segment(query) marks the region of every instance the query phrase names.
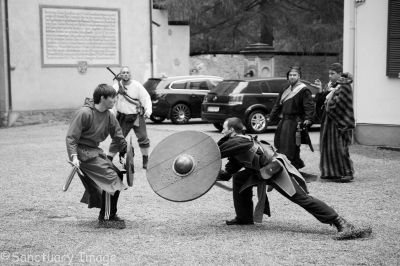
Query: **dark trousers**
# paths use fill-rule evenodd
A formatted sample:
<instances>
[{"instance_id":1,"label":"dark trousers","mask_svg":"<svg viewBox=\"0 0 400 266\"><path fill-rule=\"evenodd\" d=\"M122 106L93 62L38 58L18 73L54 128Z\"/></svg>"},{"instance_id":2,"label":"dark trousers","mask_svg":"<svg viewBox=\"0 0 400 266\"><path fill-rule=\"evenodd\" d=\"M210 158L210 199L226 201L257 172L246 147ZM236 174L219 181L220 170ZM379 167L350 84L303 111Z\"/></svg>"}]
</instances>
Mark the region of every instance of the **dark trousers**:
<instances>
[{"instance_id":1,"label":"dark trousers","mask_svg":"<svg viewBox=\"0 0 400 266\"><path fill-rule=\"evenodd\" d=\"M102 203L99 215L99 218L106 219L114 218L117 212L117 205L120 192L121 191L117 191L112 195L104 191L102 193Z\"/></svg>"},{"instance_id":2,"label":"dark trousers","mask_svg":"<svg viewBox=\"0 0 400 266\"><path fill-rule=\"evenodd\" d=\"M293 196L286 195L286 193L272 182L268 182L268 184L273 186L278 192L290 200L303 208L321 222L328 224L332 224L333 221L338 215L335 210L322 201L307 194L293 178L292 179L296 192ZM249 177L249 176L254 174L254 171L246 169L236 173L233 177L233 200L237 219L238 219L244 222L248 222L253 221L253 206L252 195L253 197L252 186L239 193L240 189Z\"/></svg>"},{"instance_id":3,"label":"dark trousers","mask_svg":"<svg viewBox=\"0 0 400 266\"><path fill-rule=\"evenodd\" d=\"M141 115L134 114L128 115L120 113L118 113L117 118L119 123L122 130L123 136L126 137L129 133L132 128L137 138L138 144L140 148L146 148L150 146L150 141L148 137L146 126L145 118ZM134 123L137 118L139 119L139 126L134 126ZM112 141L110 146L114 146L116 145L114 141Z\"/></svg>"}]
</instances>

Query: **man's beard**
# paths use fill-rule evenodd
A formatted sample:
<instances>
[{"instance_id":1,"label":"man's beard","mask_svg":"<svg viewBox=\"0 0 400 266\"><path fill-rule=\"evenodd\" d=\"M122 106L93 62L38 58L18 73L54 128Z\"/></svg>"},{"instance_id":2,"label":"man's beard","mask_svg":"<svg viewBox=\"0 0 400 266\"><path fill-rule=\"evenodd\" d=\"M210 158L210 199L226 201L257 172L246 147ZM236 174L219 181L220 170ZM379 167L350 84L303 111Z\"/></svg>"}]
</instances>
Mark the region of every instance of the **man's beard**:
<instances>
[{"instance_id":1,"label":"man's beard","mask_svg":"<svg viewBox=\"0 0 400 266\"><path fill-rule=\"evenodd\" d=\"M294 80L289 80L290 85L292 85L292 86L298 82L298 79Z\"/></svg>"}]
</instances>

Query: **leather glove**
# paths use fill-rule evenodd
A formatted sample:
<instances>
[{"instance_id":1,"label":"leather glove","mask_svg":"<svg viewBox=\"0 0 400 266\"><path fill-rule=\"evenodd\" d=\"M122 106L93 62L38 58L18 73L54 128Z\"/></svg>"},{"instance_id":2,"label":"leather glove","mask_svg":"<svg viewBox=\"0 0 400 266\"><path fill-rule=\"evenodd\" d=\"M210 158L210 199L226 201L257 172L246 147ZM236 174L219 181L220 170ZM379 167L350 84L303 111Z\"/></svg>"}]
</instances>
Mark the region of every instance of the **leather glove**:
<instances>
[{"instance_id":1,"label":"leather glove","mask_svg":"<svg viewBox=\"0 0 400 266\"><path fill-rule=\"evenodd\" d=\"M304 120L303 124L306 128L307 127L311 126L312 122L309 120Z\"/></svg>"},{"instance_id":2,"label":"leather glove","mask_svg":"<svg viewBox=\"0 0 400 266\"><path fill-rule=\"evenodd\" d=\"M121 74L120 73L116 75L115 78L118 82L122 80Z\"/></svg>"},{"instance_id":3,"label":"leather glove","mask_svg":"<svg viewBox=\"0 0 400 266\"><path fill-rule=\"evenodd\" d=\"M229 181L231 179L232 175L224 170L220 170L219 173L218 178L217 176L217 181Z\"/></svg>"},{"instance_id":4,"label":"leather glove","mask_svg":"<svg viewBox=\"0 0 400 266\"><path fill-rule=\"evenodd\" d=\"M72 163L74 166L79 168L80 166L80 161L77 156L78 155L73 155L72 158Z\"/></svg>"},{"instance_id":5,"label":"leather glove","mask_svg":"<svg viewBox=\"0 0 400 266\"><path fill-rule=\"evenodd\" d=\"M318 79L317 78L314 82L314 85L319 88L319 92L322 92L323 90L322 86L322 82Z\"/></svg>"},{"instance_id":6,"label":"leather glove","mask_svg":"<svg viewBox=\"0 0 400 266\"><path fill-rule=\"evenodd\" d=\"M121 158L124 158L126 154L127 148L126 147L119 152L119 157L121 161Z\"/></svg>"},{"instance_id":7,"label":"leather glove","mask_svg":"<svg viewBox=\"0 0 400 266\"><path fill-rule=\"evenodd\" d=\"M151 114L149 111L146 111L144 114L145 119L146 118L150 118Z\"/></svg>"}]
</instances>

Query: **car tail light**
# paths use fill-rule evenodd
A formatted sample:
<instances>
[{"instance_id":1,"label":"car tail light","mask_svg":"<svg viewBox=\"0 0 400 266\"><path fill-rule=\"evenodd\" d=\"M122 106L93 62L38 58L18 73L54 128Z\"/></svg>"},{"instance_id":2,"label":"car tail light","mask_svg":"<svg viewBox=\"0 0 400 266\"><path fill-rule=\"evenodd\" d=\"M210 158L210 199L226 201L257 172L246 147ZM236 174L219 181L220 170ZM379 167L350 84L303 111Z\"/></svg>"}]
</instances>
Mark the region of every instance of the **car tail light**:
<instances>
[{"instance_id":1,"label":"car tail light","mask_svg":"<svg viewBox=\"0 0 400 266\"><path fill-rule=\"evenodd\" d=\"M229 96L229 100L228 104L231 105L241 105L243 102L243 95L241 94L237 94L235 95L231 95Z\"/></svg>"},{"instance_id":2,"label":"car tail light","mask_svg":"<svg viewBox=\"0 0 400 266\"><path fill-rule=\"evenodd\" d=\"M215 94L207 94L204 98L203 103L213 102L213 98L217 97L216 96Z\"/></svg>"}]
</instances>

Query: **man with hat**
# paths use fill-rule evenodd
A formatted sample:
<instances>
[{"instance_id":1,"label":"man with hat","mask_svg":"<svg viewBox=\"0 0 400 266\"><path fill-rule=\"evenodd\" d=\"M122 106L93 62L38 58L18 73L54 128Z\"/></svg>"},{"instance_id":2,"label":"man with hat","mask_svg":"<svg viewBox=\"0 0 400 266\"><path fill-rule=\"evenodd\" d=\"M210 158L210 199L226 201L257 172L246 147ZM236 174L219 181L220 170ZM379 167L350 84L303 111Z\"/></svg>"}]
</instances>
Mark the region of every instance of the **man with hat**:
<instances>
[{"instance_id":1,"label":"man with hat","mask_svg":"<svg viewBox=\"0 0 400 266\"><path fill-rule=\"evenodd\" d=\"M353 80L349 73L343 73L342 65L339 63L333 63L329 68L329 82L322 90L322 85L320 81L316 79L315 84L320 88L320 92L316 95L317 111L321 120L320 147L320 151L321 155L320 160L321 179L343 182L349 182L353 180L354 170L352 161L350 158L349 149L352 139L352 132L355 126L355 121L353 107L353 97L351 84Z\"/></svg>"},{"instance_id":2,"label":"man with hat","mask_svg":"<svg viewBox=\"0 0 400 266\"><path fill-rule=\"evenodd\" d=\"M289 86L280 93L270 113L268 121L275 121L280 120L275 133L274 145L279 153L285 154L290 161L292 165L299 169L303 168L305 165L303 161L300 157L300 143L296 142L296 132L301 128L310 126L314 115L315 107L311 92L304 83L300 82L301 75L301 71L300 67L292 66L287 73L287 78L289 82Z\"/></svg>"}]
</instances>

